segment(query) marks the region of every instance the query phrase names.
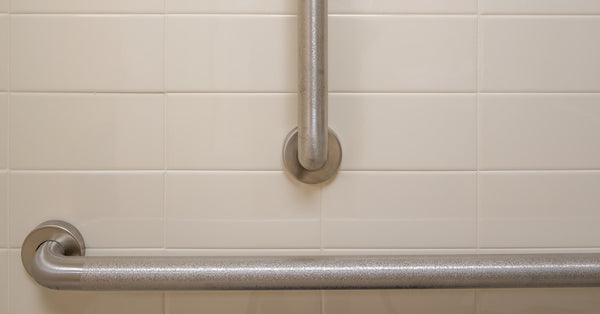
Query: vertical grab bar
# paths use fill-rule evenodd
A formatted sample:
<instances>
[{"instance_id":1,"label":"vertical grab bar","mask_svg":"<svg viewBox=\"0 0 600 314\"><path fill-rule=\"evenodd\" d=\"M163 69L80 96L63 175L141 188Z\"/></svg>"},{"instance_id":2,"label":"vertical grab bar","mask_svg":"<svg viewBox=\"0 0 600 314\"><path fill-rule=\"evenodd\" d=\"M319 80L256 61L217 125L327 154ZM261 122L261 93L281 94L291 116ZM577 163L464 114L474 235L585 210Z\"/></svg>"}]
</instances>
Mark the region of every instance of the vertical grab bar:
<instances>
[{"instance_id":1,"label":"vertical grab bar","mask_svg":"<svg viewBox=\"0 0 600 314\"><path fill-rule=\"evenodd\" d=\"M312 184L320 183L329 179L336 173L340 166L342 153L341 146L337 137L328 127L328 46L328 11L327 0L298 0L298 127L289 133L284 144L283 158L285 169L301 182Z\"/></svg>"}]
</instances>

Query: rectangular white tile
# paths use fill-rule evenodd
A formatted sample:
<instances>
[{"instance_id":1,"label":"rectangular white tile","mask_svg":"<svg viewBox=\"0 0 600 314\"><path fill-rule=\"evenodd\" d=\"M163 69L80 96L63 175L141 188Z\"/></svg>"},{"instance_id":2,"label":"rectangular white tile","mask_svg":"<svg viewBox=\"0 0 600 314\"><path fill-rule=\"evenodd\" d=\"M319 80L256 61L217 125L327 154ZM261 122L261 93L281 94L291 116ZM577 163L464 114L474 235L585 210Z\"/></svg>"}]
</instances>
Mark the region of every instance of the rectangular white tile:
<instances>
[{"instance_id":1,"label":"rectangular white tile","mask_svg":"<svg viewBox=\"0 0 600 314\"><path fill-rule=\"evenodd\" d=\"M471 248L476 246L476 181L475 172L343 172L338 174L333 182L323 187L322 196L323 228L323 247L328 248Z\"/></svg>"},{"instance_id":2,"label":"rectangular white tile","mask_svg":"<svg viewBox=\"0 0 600 314\"><path fill-rule=\"evenodd\" d=\"M359 0L330 0L328 4L330 13L446 13L474 13L476 9L475 0L397 0L393 1L383 0L373 0L369 1ZM297 11L297 2L294 0L250 0L246 1L226 0L215 1L207 0L166 0L169 12L189 13L193 12L198 13L274 13L295 14Z\"/></svg>"},{"instance_id":3,"label":"rectangular white tile","mask_svg":"<svg viewBox=\"0 0 600 314\"><path fill-rule=\"evenodd\" d=\"M167 89L171 91L295 91L296 79L296 29L295 18L288 16L208 16L204 15L188 16L175 16L168 17L167 32L167 72L166 79Z\"/></svg>"},{"instance_id":4,"label":"rectangular white tile","mask_svg":"<svg viewBox=\"0 0 600 314\"><path fill-rule=\"evenodd\" d=\"M329 49L330 91L475 91L475 19L470 17L440 17L372 16L332 16L330 22ZM295 18L290 16L192 16L169 16L167 42L167 88L171 91L249 91L296 92L296 27ZM401 41L389 40L402 37Z\"/></svg>"},{"instance_id":5,"label":"rectangular white tile","mask_svg":"<svg viewBox=\"0 0 600 314\"><path fill-rule=\"evenodd\" d=\"M343 150L342 169L351 170L476 170L476 95L461 95L451 94L435 95L413 94L332 94L330 97L329 124L341 140Z\"/></svg>"},{"instance_id":6,"label":"rectangular white tile","mask_svg":"<svg viewBox=\"0 0 600 314\"><path fill-rule=\"evenodd\" d=\"M96 172L56 173L49 172L33 173L12 172L10 176L10 247L20 247L24 238L35 226L44 221L52 219L60 219L68 221L80 229L88 247L95 248L101 247L108 248L124 247L129 248L163 247L163 187L164 175L160 173L100 173Z\"/></svg>"},{"instance_id":7,"label":"rectangular white tile","mask_svg":"<svg viewBox=\"0 0 600 314\"><path fill-rule=\"evenodd\" d=\"M167 168L172 169L249 169L280 170L283 139L297 125L296 114L296 95L291 94L169 94L167 101Z\"/></svg>"},{"instance_id":8,"label":"rectangular white tile","mask_svg":"<svg viewBox=\"0 0 600 314\"><path fill-rule=\"evenodd\" d=\"M304 185L293 181L281 172L191 172L187 173L168 173L167 178L167 247L172 248L318 248L320 240L320 194L318 186Z\"/></svg>"},{"instance_id":9,"label":"rectangular white tile","mask_svg":"<svg viewBox=\"0 0 600 314\"><path fill-rule=\"evenodd\" d=\"M334 16L330 18L329 43L330 54L329 61L329 87L331 91L363 91L374 92L383 91L387 92L400 91L474 91L476 83L476 21L474 17L431 16L427 17L397 16Z\"/></svg>"},{"instance_id":10,"label":"rectangular white tile","mask_svg":"<svg viewBox=\"0 0 600 314\"><path fill-rule=\"evenodd\" d=\"M480 19L480 49L481 53L480 76L480 87L482 91L491 92L497 91L508 92L593 92L600 91L600 59L597 54L600 47L600 16L560 17L556 16L550 17L493 17L487 16Z\"/></svg>"},{"instance_id":11,"label":"rectangular white tile","mask_svg":"<svg viewBox=\"0 0 600 314\"><path fill-rule=\"evenodd\" d=\"M164 0L105 0L101 1L87 0L55 0L51 1L39 0L20 0L11 2L11 13L19 13L23 12L28 13L162 13L164 9Z\"/></svg>"},{"instance_id":12,"label":"rectangular white tile","mask_svg":"<svg viewBox=\"0 0 600 314\"><path fill-rule=\"evenodd\" d=\"M194 314L199 313L197 309L202 309L201 313L222 314L243 314L247 313L278 314L282 313L291 314L321 314L321 293L318 291L252 291L248 292L232 291L227 292L191 292L167 293L166 302L166 310L165 314Z\"/></svg>"},{"instance_id":13,"label":"rectangular white tile","mask_svg":"<svg viewBox=\"0 0 600 314\"><path fill-rule=\"evenodd\" d=\"M8 166L8 152L9 116L8 103L9 105L9 97L7 93L0 93L0 169L6 169Z\"/></svg>"},{"instance_id":14,"label":"rectangular white tile","mask_svg":"<svg viewBox=\"0 0 600 314\"><path fill-rule=\"evenodd\" d=\"M479 5L480 11L484 13L503 14L589 14L596 14L600 13L600 2L596 0L516 0L480 0Z\"/></svg>"},{"instance_id":15,"label":"rectangular white tile","mask_svg":"<svg viewBox=\"0 0 600 314\"><path fill-rule=\"evenodd\" d=\"M0 172L0 250L8 247L8 230L9 226L8 221L8 177L7 172Z\"/></svg>"},{"instance_id":16,"label":"rectangular white tile","mask_svg":"<svg viewBox=\"0 0 600 314\"><path fill-rule=\"evenodd\" d=\"M12 109L10 113L11 126L10 139L10 148L11 168L18 169L163 169L163 125L164 97L160 95L110 94L11 94Z\"/></svg>"},{"instance_id":17,"label":"rectangular white tile","mask_svg":"<svg viewBox=\"0 0 600 314\"><path fill-rule=\"evenodd\" d=\"M514 95L484 94L480 96L479 123L479 132L480 168L485 169L600 169L600 94L578 94Z\"/></svg>"},{"instance_id":18,"label":"rectangular white tile","mask_svg":"<svg viewBox=\"0 0 600 314\"><path fill-rule=\"evenodd\" d=\"M596 288L562 288L560 289L485 289L477 291L478 314L563 314L567 313L588 314L597 314L600 307L600 289Z\"/></svg>"},{"instance_id":19,"label":"rectangular white tile","mask_svg":"<svg viewBox=\"0 0 600 314\"><path fill-rule=\"evenodd\" d=\"M9 19L8 15L4 14L0 14L0 91L7 91L9 86L9 48Z\"/></svg>"},{"instance_id":20,"label":"rectangular white tile","mask_svg":"<svg viewBox=\"0 0 600 314\"><path fill-rule=\"evenodd\" d=\"M4 12L5 13L9 11L9 0L0 0L0 12Z\"/></svg>"},{"instance_id":21,"label":"rectangular white tile","mask_svg":"<svg viewBox=\"0 0 600 314\"><path fill-rule=\"evenodd\" d=\"M600 229L596 228L600 220L598 209L600 202L600 172L512 172L484 173L479 174L479 232L480 246L484 248L525 248L548 247L558 248L577 247L600 247Z\"/></svg>"},{"instance_id":22,"label":"rectangular white tile","mask_svg":"<svg viewBox=\"0 0 600 314\"><path fill-rule=\"evenodd\" d=\"M9 314L8 307L9 279L8 272L9 265L8 261L9 255L7 250L0 249L0 314Z\"/></svg>"},{"instance_id":23,"label":"rectangular white tile","mask_svg":"<svg viewBox=\"0 0 600 314\"><path fill-rule=\"evenodd\" d=\"M415 314L437 314L441 313L450 314L475 314L475 296L473 290L366 290L364 291L328 291L324 292L324 301L323 314L334 314L343 313L348 314L361 313L392 313Z\"/></svg>"},{"instance_id":24,"label":"rectangular white tile","mask_svg":"<svg viewBox=\"0 0 600 314\"><path fill-rule=\"evenodd\" d=\"M11 20L11 87L13 91L163 91L164 20L163 16L73 15L12 15Z\"/></svg>"},{"instance_id":25,"label":"rectangular white tile","mask_svg":"<svg viewBox=\"0 0 600 314\"><path fill-rule=\"evenodd\" d=\"M101 292L61 291L47 289L35 283L25 271L22 265L19 251L10 253L10 314L25 314L29 313L44 314L70 314L93 313L132 314L163 314L163 292Z\"/></svg>"}]
</instances>

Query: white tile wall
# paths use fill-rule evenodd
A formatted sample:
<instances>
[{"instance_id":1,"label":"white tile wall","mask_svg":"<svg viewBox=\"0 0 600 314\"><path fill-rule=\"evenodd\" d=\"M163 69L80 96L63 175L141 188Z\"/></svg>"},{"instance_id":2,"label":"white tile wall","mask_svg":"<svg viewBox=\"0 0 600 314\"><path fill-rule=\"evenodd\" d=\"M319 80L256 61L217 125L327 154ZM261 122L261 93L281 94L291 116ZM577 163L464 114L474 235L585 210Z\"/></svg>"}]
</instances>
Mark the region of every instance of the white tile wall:
<instances>
[{"instance_id":1,"label":"white tile wall","mask_svg":"<svg viewBox=\"0 0 600 314\"><path fill-rule=\"evenodd\" d=\"M330 0L330 125L341 138L344 152L341 174L326 185L305 187L283 174L280 158L283 139L296 123L296 0L142 0L0 0L0 314L108 313L380 313L597 313L597 289L567 289L420 291L136 293L56 292L39 287L22 271L18 248L29 230L45 219L63 218L80 227L94 255L168 254L173 255L357 254L503 252L575 252L600 250L597 227L600 184L600 4L595 0Z\"/></svg>"}]
</instances>

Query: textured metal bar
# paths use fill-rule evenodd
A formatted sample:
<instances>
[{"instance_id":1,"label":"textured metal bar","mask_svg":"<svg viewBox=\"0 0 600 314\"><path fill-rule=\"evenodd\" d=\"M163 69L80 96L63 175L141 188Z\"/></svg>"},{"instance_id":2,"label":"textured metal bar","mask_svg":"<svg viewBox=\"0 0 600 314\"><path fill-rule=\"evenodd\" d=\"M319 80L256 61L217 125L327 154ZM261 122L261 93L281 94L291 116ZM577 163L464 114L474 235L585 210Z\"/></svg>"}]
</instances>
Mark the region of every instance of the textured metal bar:
<instances>
[{"instance_id":1,"label":"textured metal bar","mask_svg":"<svg viewBox=\"0 0 600 314\"><path fill-rule=\"evenodd\" d=\"M298 34L299 52L298 67L299 75L298 82L299 88L298 103L298 161L306 170L316 170L322 168L327 161L328 149L328 94L327 35L328 19L327 0L298 0Z\"/></svg>"},{"instance_id":2,"label":"textured metal bar","mask_svg":"<svg viewBox=\"0 0 600 314\"><path fill-rule=\"evenodd\" d=\"M103 257L65 256L62 245L54 241L46 241L36 250L29 270L34 279L43 286L55 289L94 290L229 290L324 289L406 289L439 288L578 287L600 286L600 254L477 255L399 256L320 256L254 257Z\"/></svg>"}]
</instances>

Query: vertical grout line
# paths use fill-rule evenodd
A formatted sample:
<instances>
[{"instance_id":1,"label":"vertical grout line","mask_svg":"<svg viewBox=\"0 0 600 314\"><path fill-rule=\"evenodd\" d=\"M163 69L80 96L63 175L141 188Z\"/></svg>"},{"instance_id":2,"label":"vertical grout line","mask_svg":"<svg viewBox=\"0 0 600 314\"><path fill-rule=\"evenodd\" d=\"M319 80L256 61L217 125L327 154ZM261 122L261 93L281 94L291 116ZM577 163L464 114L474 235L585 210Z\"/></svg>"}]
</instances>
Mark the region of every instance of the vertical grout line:
<instances>
[{"instance_id":1,"label":"vertical grout line","mask_svg":"<svg viewBox=\"0 0 600 314\"><path fill-rule=\"evenodd\" d=\"M6 238L7 242L6 245L8 249L10 246L10 211L11 213L10 204L11 178L10 149L10 143L11 125L10 121L11 111L11 54L11 32L12 22L11 13L12 1L8 0L8 7L7 12L8 12L7 57L7 76L8 74L7 82L8 86L7 88L8 92L7 107L7 115L6 120L7 126L6 163L7 170L6 187ZM11 287L10 283L11 279L11 274L10 270L11 262L9 251L7 250L6 255L7 263L6 267L7 275L7 280L6 284L7 294L6 309L8 314L11 310Z\"/></svg>"},{"instance_id":2,"label":"vertical grout line","mask_svg":"<svg viewBox=\"0 0 600 314\"><path fill-rule=\"evenodd\" d=\"M480 210L479 199L479 179L480 175L479 170L480 170L479 166L480 136L479 137L480 125L479 113L480 107L480 70L481 65L480 58L481 54L480 47L480 0L476 0L476 31L476 61L476 108L475 112L476 124L476 140L475 144L476 150L476 195L475 199L476 205L475 221L476 227L476 253L480 254L480 231L479 214ZM473 305L474 309L472 313L476 314L479 312L478 297L478 289L474 289L473 296Z\"/></svg>"},{"instance_id":3,"label":"vertical grout line","mask_svg":"<svg viewBox=\"0 0 600 314\"><path fill-rule=\"evenodd\" d=\"M480 236L479 227L480 229L479 216L480 209L479 202L479 180L480 174L479 157L480 144L479 146L480 137L479 139L480 123L479 115L480 105L480 58L481 54L480 47L480 15L479 0L477 0L476 3L476 35L476 106L475 114L476 122L476 141L475 145L476 149L476 199L475 197L476 205L476 221L475 219L476 227L476 253L480 252Z\"/></svg>"},{"instance_id":4,"label":"vertical grout line","mask_svg":"<svg viewBox=\"0 0 600 314\"><path fill-rule=\"evenodd\" d=\"M163 0L163 77L163 129L163 204L163 247L166 252L167 246L167 104L166 73L167 69L166 65L167 51L167 0ZM168 300L166 291L163 291L162 295L163 305L163 314L167 314L167 304Z\"/></svg>"}]
</instances>

